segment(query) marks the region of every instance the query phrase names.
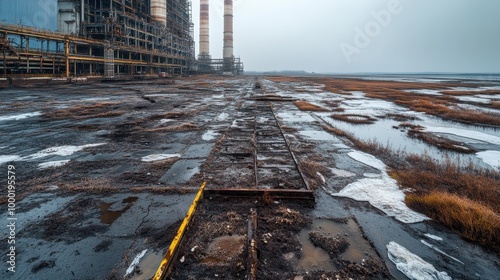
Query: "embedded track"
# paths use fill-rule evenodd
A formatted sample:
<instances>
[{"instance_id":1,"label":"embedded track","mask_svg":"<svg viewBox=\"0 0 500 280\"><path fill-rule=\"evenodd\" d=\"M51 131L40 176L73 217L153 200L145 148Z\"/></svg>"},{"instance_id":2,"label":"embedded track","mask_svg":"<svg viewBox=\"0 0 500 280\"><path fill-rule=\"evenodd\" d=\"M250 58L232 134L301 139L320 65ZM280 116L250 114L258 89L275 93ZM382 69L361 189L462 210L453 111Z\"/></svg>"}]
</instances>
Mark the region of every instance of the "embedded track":
<instances>
[{"instance_id":1,"label":"embedded track","mask_svg":"<svg viewBox=\"0 0 500 280\"><path fill-rule=\"evenodd\" d=\"M203 194L204 200L195 200L187 216L158 271L155 279L210 279L214 277L250 279L258 279L260 265L269 266L269 270L280 271L269 264L263 264L259 258L266 250L258 247L269 242L267 234L278 224L279 235L291 227L296 231L302 226L314 204L314 193L309 187L292 152L270 102L264 99L248 99L242 102L235 113L235 119L221 137L205 167L206 188L204 183L200 190ZM218 179L217 174L224 174L225 180ZM274 221L277 216L282 220Z\"/></svg>"}]
</instances>

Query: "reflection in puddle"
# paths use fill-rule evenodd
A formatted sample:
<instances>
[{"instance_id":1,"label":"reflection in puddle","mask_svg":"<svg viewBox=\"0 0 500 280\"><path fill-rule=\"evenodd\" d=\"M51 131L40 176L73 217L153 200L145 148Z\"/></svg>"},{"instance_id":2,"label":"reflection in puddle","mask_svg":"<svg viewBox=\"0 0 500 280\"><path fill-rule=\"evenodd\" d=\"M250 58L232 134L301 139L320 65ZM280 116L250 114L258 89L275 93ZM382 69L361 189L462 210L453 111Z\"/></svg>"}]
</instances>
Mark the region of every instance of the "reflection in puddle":
<instances>
[{"instance_id":1,"label":"reflection in puddle","mask_svg":"<svg viewBox=\"0 0 500 280\"><path fill-rule=\"evenodd\" d=\"M302 244L302 258L299 260L298 265L299 268L306 270L318 269L326 271L335 271L336 269L329 256L327 252L320 248L313 245L309 238L309 234L310 230L303 229L299 235L299 239Z\"/></svg>"},{"instance_id":2,"label":"reflection in puddle","mask_svg":"<svg viewBox=\"0 0 500 280\"><path fill-rule=\"evenodd\" d=\"M128 197L130 198L123 199L122 203L127 203L127 204L122 210L116 211L110 211L109 209L113 203L111 203L101 202L99 207L101 212L101 216L100 218L102 223L104 223L110 225L124 213L130 209L134 202L138 200L138 197Z\"/></svg>"},{"instance_id":3,"label":"reflection in puddle","mask_svg":"<svg viewBox=\"0 0 500 280\"><path fill-rule=\"evenodd\" d=\"M152 279L154 276L163 258L163 254L160 252L155 252L151 251L151 252L148 251L141 260L138 264L138 267L140 267L140 273L138 274L134 274L133 276L129 276L131 280L137 280Z\"/></svg>"},{"instance_id":4,"label":"reflection in puddle","mask_svg":"<svg viewBox=\"0 0 500 280\"><path fill-rule=\"evenodd\" d=\"M358 225L353 219L348 219L346 223L339 223L328 220L321 219L317 219L313 221L311 229L303 229L299 235L299 240L302 245L302 257L299 261L298 266L304 270L318 269L326 271L332 271L336 270L334 265L331 260L329 254L321 248L314 246L310 239L310 232L316 232L323 236L336 239L339 237L346 240L349 244L346 250L337 256L340 259L358 263L363 263L366 258L377 258L376 254L365 238L364 239Z\"/></svg>"}]
</instances>

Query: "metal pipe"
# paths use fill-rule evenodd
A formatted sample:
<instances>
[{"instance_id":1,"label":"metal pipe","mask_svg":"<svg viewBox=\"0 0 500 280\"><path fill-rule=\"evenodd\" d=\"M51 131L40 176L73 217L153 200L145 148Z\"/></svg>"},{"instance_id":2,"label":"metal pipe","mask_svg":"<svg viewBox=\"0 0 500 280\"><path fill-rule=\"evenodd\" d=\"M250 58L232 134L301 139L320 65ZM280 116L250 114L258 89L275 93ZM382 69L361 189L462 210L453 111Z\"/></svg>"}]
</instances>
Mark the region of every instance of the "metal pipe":
<instances>
[{"instance_id":1,"label":"metal pipe","mask_svg":"<svg viewBox=\"0 0 500 280\"><path fill-rule=\"evenodd\" d=\"M160 23L166 27L167 23L167 1L165 0L151 0L151 5L150 10L152 19L156 22Z\"/></svg>"},{"instance_id":2,"label":"metal pipe","mask_svg":"<svg viewBox=\"0 0 500 280\"><path fill-rule=\"evenodd\" d=\"M201 0L200 3L200 33L199 37L200 45L200 49L199 51L201 55L209 55L209 0Z\"/></svg>"},{"instance_id":3,"label":"metal pipe","mask_svg":"<svg viewBox=\"0 0 500 280\"><path fill-rule=\"evenodd\" d=\"M224 0L224 41L223 58L227 59L228 58L233 58L233 1L231 0Z\"/></svg>"}]
</instances>

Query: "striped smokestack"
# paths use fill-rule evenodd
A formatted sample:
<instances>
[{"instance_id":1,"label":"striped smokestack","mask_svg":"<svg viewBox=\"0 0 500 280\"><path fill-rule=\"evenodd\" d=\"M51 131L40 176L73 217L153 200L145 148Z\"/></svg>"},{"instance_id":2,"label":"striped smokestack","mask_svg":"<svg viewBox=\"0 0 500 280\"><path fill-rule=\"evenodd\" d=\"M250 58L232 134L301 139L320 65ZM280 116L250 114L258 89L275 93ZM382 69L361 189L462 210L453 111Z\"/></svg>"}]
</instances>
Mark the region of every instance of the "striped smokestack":
<instances>
[{"instance_id":1,"label":"striped smokestack","mask_svg":"<svg viewBox=\"0 0 500 280\"><path fill-rule=\"evenodd\" d=\"M200 50L199 48L200 55L209 55L209 0L201 0L200 3L200 33L199 37L200 45Z\"/></svg>"},{"instance_id":2,"label":"striped smokestack","mask_svg":"<svg viewBox=\"0 0 500 280\"><path fill-rule=\"evenodd\" d=\"M151 4L150 9L151 16L154 21L159 23L165 26L166 28L167 20L167 1L165 0L151 0Z\"/></svg>"},{"instance_id":3,"label":"striped smokestack","mask_svg":"<svg viewBox=\"0 0 500 280\"><path fill-rule=\"evenodd\" d=\"M224 0L224 41L223 58L226 59L233 58L233 1L231 0Z\"/></svg>"}]
</instances>

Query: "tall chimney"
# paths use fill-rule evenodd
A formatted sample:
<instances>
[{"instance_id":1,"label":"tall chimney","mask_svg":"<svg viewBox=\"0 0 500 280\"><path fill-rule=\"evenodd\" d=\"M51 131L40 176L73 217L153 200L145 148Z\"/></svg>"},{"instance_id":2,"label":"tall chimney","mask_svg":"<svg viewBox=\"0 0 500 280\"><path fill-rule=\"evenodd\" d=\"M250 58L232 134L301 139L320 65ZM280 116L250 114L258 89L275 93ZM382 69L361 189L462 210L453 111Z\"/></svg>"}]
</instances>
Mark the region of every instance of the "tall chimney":
<instances>
[{"instance_id":1,"label":"tall chimney","mask_svg":"<svg viewBox=\"0 0 500 280\"><path fill-rule=\"evenodd\" d=\"M151 0L150 11L151 16L153 20L154 21L163 25L166 27L167 21L167 1L165 0Z\"/></svg>"},{"instance_id":2,"label":"tall chimney","mask_svg":"<svg viewBox=\"0 0 500 280\"><path fill-rule=\"evenodd\" d=\"M200 36L199 34L200 47L199 51L200 55L204 56L208 56L209 54L209 0L201 0L200 3Z\"/></svg>"},{"instance_id":3,"label":"tall chimney","mask_svg":"<svg viewBox=\"0 0 500 280\"><path fill-rule=\"evenodd\" d=\"M230 59L232 60L233 56L233 1L231 0L224 0L224 42L223 57L225 60Z\"/></svg>"}]
</instances>

